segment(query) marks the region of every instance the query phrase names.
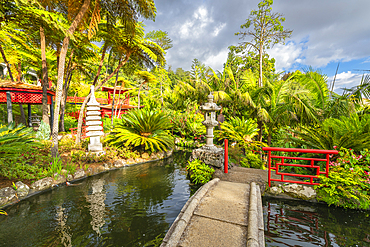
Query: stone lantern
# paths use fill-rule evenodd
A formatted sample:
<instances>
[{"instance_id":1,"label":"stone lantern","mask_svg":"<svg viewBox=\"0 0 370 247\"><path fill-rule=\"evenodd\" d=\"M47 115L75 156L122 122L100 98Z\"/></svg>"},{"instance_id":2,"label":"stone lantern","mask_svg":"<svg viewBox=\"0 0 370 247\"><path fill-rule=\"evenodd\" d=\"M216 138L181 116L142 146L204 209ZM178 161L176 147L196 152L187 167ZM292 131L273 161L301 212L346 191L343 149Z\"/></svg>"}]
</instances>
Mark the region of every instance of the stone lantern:
<instances>
[{"instance_id":1,"label":"stone lantern","mask_svg":"<svg viewBox=\"0 0 370 247\"><path fill-rule=\"evenodd\" d=\"M216 112L222 109L213 102L214 97L212 91L208 96L208 102L198 108L204 112L204 121L202 122L206 127L206 145L205 145L198 149L193 150L192 154L189 160L191 161L197 159L203 161L207 165L214 167L219 168L223 167L224 163L224 150L221 148L217 148L213 143L213 128L218 125L218 121L216 119Z\"/></svg>"},{"instance_id":2,"label":"stone lantern","mask_svg":"<svg viewBox=\"0 0 370 247\"><path fill-rule=\"evenodd\" d=\"M213 143L213 136L214 138L213 132L213 128L219 124L217 120L216 119L216 111L222 110L221 109L221 107L217 106L213 101L214 97L212 93L212 91L208 96L208 102L198 108L203 111L204 111L204 118L205 120L201 123L206 126L206 143L205 148L212 149L212 148L216 148L214 144Z\"/></svg>"},{"instance_id":3,"label":"stone lantern","mask_svg":"<svg viewBox=\"0 0 370 247\"><path fill-rule=\"evenodd\" d=\"M99 153L103 152L102 144L100 141L100 137L104 134L102 130L103 130L101 118L100 105L96 100L95 95L95 90L93 84L91 87L91 96L89 101L87 104L86 120L86 124L88 127L86 128L87 134L85 135L90 136L90 143L88 146L88 151L91 152L95 153Z\"/></svg>"}]
</instances>

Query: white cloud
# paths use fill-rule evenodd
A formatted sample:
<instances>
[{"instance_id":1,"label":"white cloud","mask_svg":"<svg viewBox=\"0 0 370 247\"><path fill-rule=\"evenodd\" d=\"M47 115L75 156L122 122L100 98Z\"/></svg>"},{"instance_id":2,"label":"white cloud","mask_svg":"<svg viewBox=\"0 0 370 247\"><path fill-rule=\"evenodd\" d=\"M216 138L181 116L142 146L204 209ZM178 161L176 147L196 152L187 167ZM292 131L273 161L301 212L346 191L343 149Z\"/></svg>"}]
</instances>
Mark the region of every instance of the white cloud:
<instances>
[{"instance_id":1,"label":"white cloud","mask_svg":"<svg viewBox=\"0 0 370 247\"><path fill-rule=\"evenodd\" d=\"M359 85L361 81L362 75L362 74L353 73L350 71L346 71L348 72L344 72L337 74L335 81L334 87L334 91L338 92L343 90L340 89L342 88L350 88ZM330 84L331 84L333 80L334 76L332 76L328 78L329 85Z\"/></svg>"},{"instance_id":2,"label":"white cloud","mask_svg":"<svg viewBox=\"0 0 370 247\"><path fill-rule=\"evenodd\" d=\"M211 55L207 57L204 63L206 66L210 66L213 70L220 70L220 72L223 68L223 65L226 61L228 53L228 49L224 49L219 52L219 53L215 55Z\"/></svg>"},{"instance_id":3,"label":"white cloud","mask_svg":"<svg viewBox=\"0 0 370 247\"><path fill-rule=\"evenodd\" d=\"M219 32L226 26L226 23L222 23L217 26L216 27L213 32L213 36L215 37L218 36Z\"/></svg>"},{"instance_id":4,"label":"white cloud","mask_svg":"<svg viewBox=\"0 0 370 247\"><path fill-rule=\"evenodd\" d=\"M275 58L276 62L275 63L275 68L277 72L280 72L287 69L291 68L294 63L299 63L303 60L299 57L301 57L303 52L303 44L301 43L297 44L294 42L289 42L289 43L285 45L279 44L276 45L271 49L267 51L271 58Z\"/></svg>"},{"instance_id":5,"label":"white cloud","mask_svg":"<svg viewBox=\"0 0 370 247\"><path fill-rule=\"evenodd\" d=\"M201 36L206 31L206 27L211 23L213 22L213 19L209 17L208 10L203 6L201 6L197 9L196 9L191 18L190 18L179 28L180 38L185 39L193 38L197 38Z\"/></svg>"},{"instance_id":6,"label":"white cloud","mask_svg":"<svg viewBox=\"0 0 370 247\"><path fill-rule=\"evenodd\" d=\"M370 5L370 0L355 0L351 1L339 0L312 0L308 1L274 1L273 12L282 13L286 19L282 26L293 31L292 36L287 42L287 46L277 45L267 53L275 57L277 70L290 70L299 69L306 66L312 66L316 68L321 68L333 62L343 62L370 57L370 24L370 16L368 12ZM204 62L211 56L216 57L230 45L236 45L241 41L233 34L240 31L240 25L244 23L252 9L257 9L259 0L232 0L228 1L220 0L205 1L193 0L178 0L174 1L162 0L155 0L158 14L155 22L145 21L147 26L146 31L159 30L168 31L170 37L173 41L174 47L167 52L172 55L168 60L168 64L173 65L174 68L181 67L186 70L190 69L191 62L195 57ZM344 71L351 70L347 67Z\"/></svg>"}]
</instances>

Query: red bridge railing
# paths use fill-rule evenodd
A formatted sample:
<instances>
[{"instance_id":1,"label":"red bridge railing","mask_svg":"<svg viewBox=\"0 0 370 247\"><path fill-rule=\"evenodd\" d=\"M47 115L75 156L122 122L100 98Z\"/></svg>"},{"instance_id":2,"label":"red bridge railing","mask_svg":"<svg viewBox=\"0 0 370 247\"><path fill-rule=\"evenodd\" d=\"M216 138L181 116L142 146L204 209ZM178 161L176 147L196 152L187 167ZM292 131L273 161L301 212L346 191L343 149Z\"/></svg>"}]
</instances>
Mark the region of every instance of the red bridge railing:
<instances>
[{"instance_id":1,"label":"red bridge railing","mask_svg":"<svg viewBox=\"0 0 370 247\"><path fill-rule=\"evenodd\" d=\"M268 179L269 187L271 187L271 181L284 182L303 184L316 185L320 183L314 182L314 178L318 178L320 174L325 174L328 178L329 170L330 155L338 154L338 150L323 150L309 149L287 148L267 147L263 147L262 150L268 153ZM285 166L296 167L302 167L316 169L315 175L309 175L289 173L284 173L278 169ZM294 157L274 155L270 152L279 152L302 153L325 154L325 158L314 158L298 157ZM309 182L289 180L285 179L286 176L306 178L311 180ZM309 161L310 165L304 164L299 164L285 163L286 160L300 160ZM320 171L320 165L314 163L320 161L326 162L325 166L325 170ZM280 179L274 179L271 177L271 173L274 169L276 175L281 175Z\"/></svg>"}]
</instances>

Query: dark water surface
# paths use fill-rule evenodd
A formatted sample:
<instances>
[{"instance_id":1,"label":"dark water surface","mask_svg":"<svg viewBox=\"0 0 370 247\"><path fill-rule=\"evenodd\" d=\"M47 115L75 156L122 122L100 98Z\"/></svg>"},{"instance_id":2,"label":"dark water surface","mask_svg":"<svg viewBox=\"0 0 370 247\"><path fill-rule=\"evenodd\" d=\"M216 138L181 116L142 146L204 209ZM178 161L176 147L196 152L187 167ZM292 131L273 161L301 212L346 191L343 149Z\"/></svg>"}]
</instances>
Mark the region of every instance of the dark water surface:
<instances>
[{"instance_id":1,"label":"dark water surface","mask_svg":"<svg viewBox=\"0 0 370 247\"><path fill-rule=\"evenodd\" d=\"M10 216L0 216L0 246L116 246L153 246L159 243L189 197L191 192L184 165L190 153L176 152L173 157L163 161L143 164L116 170L90 177L80 182L79 186L63 186L30 198L5 209Z\"/></svg>"},{"instance_id":2,"label":"dark water surface","mask_svg":"<svg viewBox=\"0 0 370 247\"><path fill-rule=\"evenodd\" d=\"M370 211L365 211L336 208L318 204L313 204L298 202L283 200L279 200L268 198L264 198L263 200L265 231L266 246L360 246L370 246Z\"/></svg>"}]
</instances>

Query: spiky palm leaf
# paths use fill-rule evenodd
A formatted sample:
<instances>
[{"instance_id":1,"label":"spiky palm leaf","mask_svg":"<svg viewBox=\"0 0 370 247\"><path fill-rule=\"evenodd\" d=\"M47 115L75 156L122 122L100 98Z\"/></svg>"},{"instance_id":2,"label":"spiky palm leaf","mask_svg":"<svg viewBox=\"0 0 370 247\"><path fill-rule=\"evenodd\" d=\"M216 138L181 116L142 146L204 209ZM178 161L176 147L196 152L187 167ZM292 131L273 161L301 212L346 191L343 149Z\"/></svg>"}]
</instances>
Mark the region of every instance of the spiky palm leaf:
<instances>
[{"instance_id":1,"label":"spiky palm leaf","mask_svg":"<svg viewBox=\"0 0 370 247\"><path fill-rule=\"evenodd\" d=\"M168 130L172 125L167 115L162 112L157 112L143 109L141 110L133 110L123 116L121 122L117 124L114 130L108 135L107 140L110 144L115 146L138 147L144 148L145 150L158 151L166 150L174 145L174 141Z\"/></svg>"},{"instance_id":2,"label":"spiky palm leaf","mask_svg":"<svg viewBox=\"0 0 370 247\"><path fill-rule=\"evenodd\" d=\"M229 121L226 121L221 124L221 130L217 130L216 132L219 136L219 140L228 139L231 141L234 141L246 148L254 145L259 143L252 140L258 133L257 123L252 119L244 119L244 117L240 118L236 117L235 118L231 117Z\"/></svg>"},{"instance_id":3,"label":"spiky palm leaf","mask_svg":"<svg viewBox=\"0 0 370 247\"><path fill-rule=\"evenodd\" d=\"M10 156L14 156L14 154L22 152L29 146L36 146L40 143L35 142L33 130L22 125L14 126L16 124L12 123L7 126L0 125L0 159L5 158L9 158Z\"/></svg>"},{"instance_id":4,"label":"spiky palm leaf","mask_svg":"<svg viewBox=\"0 0 370 247\"><path fill-rule=\"evenodd\" d=\"M338 136L337 129L330 127L326 129L319 127L315 128L309 127L301 127L300 130L292 130L298 137L290 137L289 139L294 142L300 145L304 145L310 148L317 149L330 150L337 146L337 148L343 147L348 149L351 148L356 151L359 151L369 146L370 144L370 137L368 133L364 133L358 134L352 131L348 131L341 135Z\"/></svg>"}]
</instances>

